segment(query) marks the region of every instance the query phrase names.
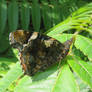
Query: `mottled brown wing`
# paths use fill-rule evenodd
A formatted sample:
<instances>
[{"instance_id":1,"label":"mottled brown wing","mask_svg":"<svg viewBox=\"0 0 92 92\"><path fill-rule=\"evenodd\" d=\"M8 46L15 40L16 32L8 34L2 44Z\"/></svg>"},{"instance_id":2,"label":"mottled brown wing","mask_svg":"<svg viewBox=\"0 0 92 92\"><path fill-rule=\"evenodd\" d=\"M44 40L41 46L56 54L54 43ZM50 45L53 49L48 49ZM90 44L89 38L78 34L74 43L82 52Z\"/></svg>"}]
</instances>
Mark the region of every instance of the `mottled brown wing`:
<instances>
[{"instance_id":1,"label":"mottled brown wing","mask_svg":"<svg viewBox=\"0 0 92 92\"><path fill-rule=\"evenodd\" d=\"M27 33L30 34L30 37L26 38L27 36L28 35L24 36L24 37L22 36L24 41L25 40L26 40L26 43L25 43L20 40L21 41L15 39L20 39L21 37L21 35L17 37L18 36L12 37L11 38L11 39L14 38L15 42L22 43L22 47L21 50L19 50L20 60L21 61L22 69L23 69L25 74L30 75L31 75L31 76L35 74L36 72L45 70L49 67L57 62L58 62L66 56L69 50L70 46L72 42L72 40L67 41L64 43L63 44L56 40L52 38L45 35L40 34L37 32L33 32L35 33ZM17 32L18 34L18 31L14 32L16 33ZM17 49L20 49L18 48L17 46ZM24 34L24 31L23 32ZM25 37L25 39L24 38Z\"/></svg>"},{"instance_id":2,"label":"mottled brown wing","mask_svg":"<svg viewBox=\"0 0 92 92\"><path fill-rule=\"evenodd\" d=\"M69 50L71 42L70 40L68 41L64 44L63 44L56 40L52 38L45 35L42 35L36 32L34 33L33 33L31 37L30 37L28 42L24 47L21 53L22 57L21 56L22 65L25 64L23 65L27 67L23 67L25 68L23 69L26 74L31 75L31 76L35 74L36 72L45 70L49 67L57 62L58 62L66 56Z\"/></svg>"}]
</instances>

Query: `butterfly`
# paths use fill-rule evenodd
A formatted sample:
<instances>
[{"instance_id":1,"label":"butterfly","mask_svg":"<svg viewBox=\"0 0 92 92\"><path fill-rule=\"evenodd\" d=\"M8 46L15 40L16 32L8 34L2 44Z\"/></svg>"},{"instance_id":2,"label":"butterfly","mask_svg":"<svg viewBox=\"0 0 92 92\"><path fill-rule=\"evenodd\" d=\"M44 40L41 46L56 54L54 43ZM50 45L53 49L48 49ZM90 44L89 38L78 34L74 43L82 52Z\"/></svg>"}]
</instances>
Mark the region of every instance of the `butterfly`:
<instances>
[{"instance_id":1,"label":"butterfly","mask_svg":"<svg viewBox=\"0 0 92 92\"><path fill-rule=\"evenodd\" d=\"M22 68L24 72L24 74L32 76L36 74L39 71L43 71L47 69L49 67L56 63L61 61L64 57L65 58L69 51L69 49L73 41L72 37L71 39L66 41L67 42L62 43L55 39L46 35L42 34L41 34L38 32L31 32L22 30L18 30L14 32L11 32L9 35L9 37L10 45L14 48L18 49L19 53L20 61L21 66L22 64Z\"/></svg>"}]
</instances>

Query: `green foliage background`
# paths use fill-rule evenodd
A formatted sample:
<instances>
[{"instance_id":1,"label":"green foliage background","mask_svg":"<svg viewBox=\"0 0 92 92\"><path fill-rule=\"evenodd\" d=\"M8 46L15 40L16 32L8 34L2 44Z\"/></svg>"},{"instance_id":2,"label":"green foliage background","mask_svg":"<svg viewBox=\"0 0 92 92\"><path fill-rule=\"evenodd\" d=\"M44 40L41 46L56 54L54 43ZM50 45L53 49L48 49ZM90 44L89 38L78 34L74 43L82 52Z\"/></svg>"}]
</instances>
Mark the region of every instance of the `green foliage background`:
<instances>
[{"instance_id":1,"label":"green foliage background","mask_svg":"<svg viewBox=\"0 0 92 92\"><path fill-rule=\"evenodd\" d=\"M92 1L90 0L38 0L1 0L0 3L0 92L91 92L92 86ZM79 32L77 33L75 42L70 50L69 54L62 62L60 69L57 68L58 64L54 65L48 69L44 72L37 73L35 76L31 77L27 76L23 76L23 71L22 73L21 67L18 60L18 51L10 47L8 37L10 32L17 30L18 29L20 29L32 31L36 31L41 32L58 40L63 43L64 42L72 37L75 32ZM59 73L58 75L56 74Z\"/></svg>"}]
</instances>

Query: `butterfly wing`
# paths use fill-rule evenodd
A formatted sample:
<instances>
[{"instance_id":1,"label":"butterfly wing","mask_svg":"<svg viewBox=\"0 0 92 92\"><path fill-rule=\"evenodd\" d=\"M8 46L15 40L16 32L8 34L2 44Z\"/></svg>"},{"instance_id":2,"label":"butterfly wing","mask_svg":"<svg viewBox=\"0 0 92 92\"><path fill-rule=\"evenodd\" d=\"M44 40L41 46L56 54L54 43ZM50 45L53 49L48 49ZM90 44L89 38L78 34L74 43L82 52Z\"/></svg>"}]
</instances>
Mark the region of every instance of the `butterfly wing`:
<instances>
[{"instance_id":1,"label":"butterfly wing","mask_svg":"<svg viewBox=\"0 0 92 92\"><path fill-rule=\"evenodd\" d=\"M31 76L35 74L36 72L45 70L49 67L57 62L58 62L64 58L67 54L69 50L70 46L72 42L72 40L66 41L65 43L61 43L58 41L52 38L45 35L41 34L37 32L29 33L31 32L26 32L22 30L23 31L19 31L13 32L10 34L10 44L17 48L19 50L20 56L20 61L25 74L30 75L31 75ZM15 45L16 43L17 45L17 46Z\"/></svg>"}]
</instances>

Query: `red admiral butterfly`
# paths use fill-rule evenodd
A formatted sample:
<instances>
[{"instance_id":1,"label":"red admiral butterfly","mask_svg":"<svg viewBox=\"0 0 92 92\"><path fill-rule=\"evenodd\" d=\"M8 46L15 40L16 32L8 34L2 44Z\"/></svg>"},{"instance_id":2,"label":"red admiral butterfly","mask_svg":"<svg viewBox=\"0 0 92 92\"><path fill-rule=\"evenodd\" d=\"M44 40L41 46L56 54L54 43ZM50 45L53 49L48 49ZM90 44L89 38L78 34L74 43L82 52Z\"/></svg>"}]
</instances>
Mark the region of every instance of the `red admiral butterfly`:
<instances>
[{"instance_id":1,"label":"red admiral butterfly","mask_svg":"<svg viewBox=\"0 0 92 92\"><path fill-rule=\"evenodd\" d=\"M13 48L17 48L19 50L20 62L22 66L22 70L23 69L25 74L33 76L36 72L45 70L49 67L57 62L58 62L64 58L68 53L70 46L72 43L73 39L71 39L65 42L66 43L61 43L53 38L50 37L43 34L41 34L37 32L31 32L20 30L15 31L17 32L11 32L9 36L10 43Z\"/></svg>"}]
</instances>

